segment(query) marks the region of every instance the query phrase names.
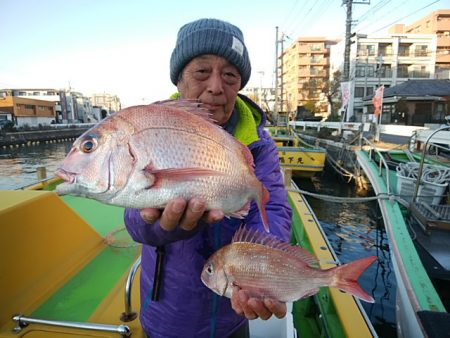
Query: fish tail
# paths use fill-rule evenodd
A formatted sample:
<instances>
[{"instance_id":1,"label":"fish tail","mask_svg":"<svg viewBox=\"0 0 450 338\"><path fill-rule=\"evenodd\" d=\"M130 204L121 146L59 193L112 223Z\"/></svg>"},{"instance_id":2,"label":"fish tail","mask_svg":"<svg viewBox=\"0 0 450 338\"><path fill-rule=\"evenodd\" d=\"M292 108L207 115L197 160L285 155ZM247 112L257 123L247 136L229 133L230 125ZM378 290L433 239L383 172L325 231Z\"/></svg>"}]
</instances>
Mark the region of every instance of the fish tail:
<instances>
[{"instance_id":1,"label":"fish tail","mask_svg":"<svg viewBox=\"0 0 450 338\"><path fill-rule=\"evenodd\" d=\"M361 275L377 258L376 256L371 256L346 264L342 265L330 270L334 276L332 284L330 285L339 289L347 292L367 302L373 303L374 301L373 297L368 294L362 289L357 280Z\"/></svg>"},{"instance_id":2,"label":"fish tail","mask_svg":"<svg viewBox=\"0 0 450 338\"><path fill-rule=\"evenodd\" d=\"M258 197L257 202L258 208L260 212L263 224L266 231L266 232L270 233L268 218L266 210L266 205L268 202L270 198L270 194L269 192L263 184L261 184L261 191Z\"/></svg>"}]
</instances>

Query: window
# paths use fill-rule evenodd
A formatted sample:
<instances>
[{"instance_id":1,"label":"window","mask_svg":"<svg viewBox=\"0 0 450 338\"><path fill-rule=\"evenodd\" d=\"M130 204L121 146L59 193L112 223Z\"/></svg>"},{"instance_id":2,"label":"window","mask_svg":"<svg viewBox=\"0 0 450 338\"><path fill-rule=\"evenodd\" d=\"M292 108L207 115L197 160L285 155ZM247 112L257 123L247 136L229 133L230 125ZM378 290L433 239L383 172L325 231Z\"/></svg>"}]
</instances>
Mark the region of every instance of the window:
<instances>
[{"instance_id":1,"label":"window","mask_svg":"<svg viewBox=\"0 0 450 338\"><path fill-rule=\"evenodd\" d=\"M381 56L392 56L392 45L390 44L380 43L378 47L378 55Z\"/></svg>"},{"instance_id":2,"label":"window","mask_svg":"<svg viewBox=\"0 0 450 338\"><path fill-rule=\"evenodd\" d=\"M318 63L322 61L322 57L315 55L314 54L311 58L311 63Z\"/></svg>"},{"instance_id":3,"label":"window","mask_svg":"<svg viewBox=\"0 0 450 338\"><path fill-rule=\"evenodd\" d=\"M446 110L445 107L446 104L444 103L436 103L435 108L435 109L432 113L431 119L431 123L444 123L445 121Z\"/></svg>"},{"instance_id":4,"label":"window","mask_svg":"<svg viewBox=\"0 0 450 338\"><path fill-rule=\"evenodd\" d=\"M427 56L428 52L427 51L427 45L416 45L415 48L415 56L418 57L423 57Z\"/></svg>"},{"instance_id":5,"label":"window","mask_svg":"<svg viewBox=\"0 0 450 338\"><path fill-rule=\"evenodd\" d=\"M366 48L368 54L366 55L373 56L375 55L375 45L367 45Z\"/></svg>"},{"instance_id":6,"label":"window","mask_svg":"<svg viewBox=\"0 0 450 338\"><path fill-rule=\"evenodd\" d=\"M401 65L398 65L397 73L397 77L402 78L407 78L409 77L408 70L408 65L404 65L400 64Z\"/></svg>"},{"instance_id":7,"label":"window","mask_svg":"<svg viewBox=\"0 0 450 338\"><path fill-rule=\"evenodd\" d=\"M400 44L399 47L399 52L398 50L399 56L409 56L409 49L410 45L408 44Z\"/></svg>"},{"instance_id":8,"label":"window","mask_svg":"<svg viewBox=\"0 0 450 338\"><path fill-rule=\"evenodd\" d=\"M354 96L357 98L361 98L364 97L364 87L355 87L355 92Z\"/></svg>"},{"instance_id":9,"label":"window","mask_svg":"<svg viewBox=\"0 0 450 338\"><path fill-rule=\"evenodd\" d=\"M379 77L387 78L391 78L392 77L391 66L392 65L382 65L378 71L379 73Z\"/></svg>"},{"instance_id":10,"label":"window","mask_svg":"<svg viewBox=\"0 0 450 338\"><path fill-rule=\"evenodd\" d=\"M369 64L370 65L360 64L356 66L355 71L355 76L358 77L374 77L374 70L373 65Z\"/></svg>"}]
</instances>

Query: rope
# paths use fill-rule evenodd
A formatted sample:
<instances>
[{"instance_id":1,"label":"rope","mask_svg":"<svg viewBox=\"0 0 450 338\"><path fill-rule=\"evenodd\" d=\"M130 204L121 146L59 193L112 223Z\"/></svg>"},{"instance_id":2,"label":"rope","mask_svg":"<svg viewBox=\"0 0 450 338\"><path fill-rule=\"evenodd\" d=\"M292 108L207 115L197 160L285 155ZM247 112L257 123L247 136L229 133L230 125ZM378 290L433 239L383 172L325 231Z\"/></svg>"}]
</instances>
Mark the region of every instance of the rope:
<instances>
[{"instance_id":1,"label":"rope","mask_svg":"<svg viewBox=\"0 0 450 338\"><path fill-rule=\"evenodd\" d=\"M410 197L410 195L406 195L381 193L371 197L342 197L323 194L319 194L306 191L301 189L289 188L288 191L300 193L304 195L323 200L330 202L341 203L354 203L369 202L377 200L389 200L398 202L404 205L408 203L401 197ZM418 197L436 197L436 195L418 195Z\"/></svg>"},{"instance_id":2,"label":"rope","mask_svg":"<svg viewBox=\"0 0 450 338\"><path fill-rule=\"evenodd\" d=\"M131 237L128 233L125 227L126 226L122 226L117 229L112 231L106 235L103 239L104 243L109 246L111 247L118 248L129 248L137 246L141 244L134 241L133 241Z\"/></svg>"}]
</instances>

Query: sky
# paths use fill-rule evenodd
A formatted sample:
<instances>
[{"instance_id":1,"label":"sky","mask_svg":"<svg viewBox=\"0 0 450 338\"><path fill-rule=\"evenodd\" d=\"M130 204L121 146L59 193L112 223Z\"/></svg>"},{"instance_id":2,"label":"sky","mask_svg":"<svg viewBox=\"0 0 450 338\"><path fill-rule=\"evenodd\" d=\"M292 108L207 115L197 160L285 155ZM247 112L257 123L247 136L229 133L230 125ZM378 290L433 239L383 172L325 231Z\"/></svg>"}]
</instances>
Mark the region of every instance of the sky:
<instances>
[{"instance_id":1,"label":"sky","mask_svg":"<svg viewBox=\"0 0 450 338\"><path fill-rule=\"evenodd\" d=\"M169 59L175 43L178 30L183 24L201 18L218 18L235 24L242 30L252 65L252 74L247 87L272 86L274 82L276 29L285 36L284 46L287 47L300 37L311 36L321 36L329 38L343 38L345 33L346 7L342 5L342 0L261 0L257 1L235 0L217 1L187 0L64 0L0 0L0 88L70 88L87 96L96 93L107 93L119 96L123 107L152 102L168 98L176 89L169 79ZM358 0L366 4L353 4L353 31L376 36L383 33L394 23L410 24L435 10L450 9L450 0Z\"/></svg>"}]
</instances>

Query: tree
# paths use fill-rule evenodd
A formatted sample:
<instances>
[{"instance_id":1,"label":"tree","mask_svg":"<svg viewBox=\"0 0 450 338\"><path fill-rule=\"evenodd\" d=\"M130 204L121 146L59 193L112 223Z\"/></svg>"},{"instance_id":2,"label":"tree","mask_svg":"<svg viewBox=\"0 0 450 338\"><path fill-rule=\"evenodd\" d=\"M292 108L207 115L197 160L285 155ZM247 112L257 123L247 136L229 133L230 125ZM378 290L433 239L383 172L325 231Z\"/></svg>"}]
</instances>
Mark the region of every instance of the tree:
<instances>
[{"instance_id":1,"label":"tree","mask_svg":"<svg viewBox=\"0 0 450 338\"><path fill-rule=\"evenodd\" d=\"M329 103L331 112L329 120L333 120L338 116L338 112L342 104L340 96L340 89L342 78L342 73L338 70L333 73L332 80L326 82L322 90L322 92L326 95L328 103Z\"/></svg>"},{"instance_id":2,"label":"tree","mask_svg":"<svg viewBox=\"0 0 450 338\"><path fill-rule=\"evenodd\" d=\"M332 80L323 81L312 78L302 84L302 90L308 93L308 97L312 97L314 93L322 93L325 95L330 106L331 113L328 120L338 120L337 114L341 106L341 101L339 97L340 91L340 84L342 80L342 74L339 70L334 72ZM312 110L308 107L306 108L309 110L314 111L318 110L315 108Z\"/></svg>"}]
</instances>

